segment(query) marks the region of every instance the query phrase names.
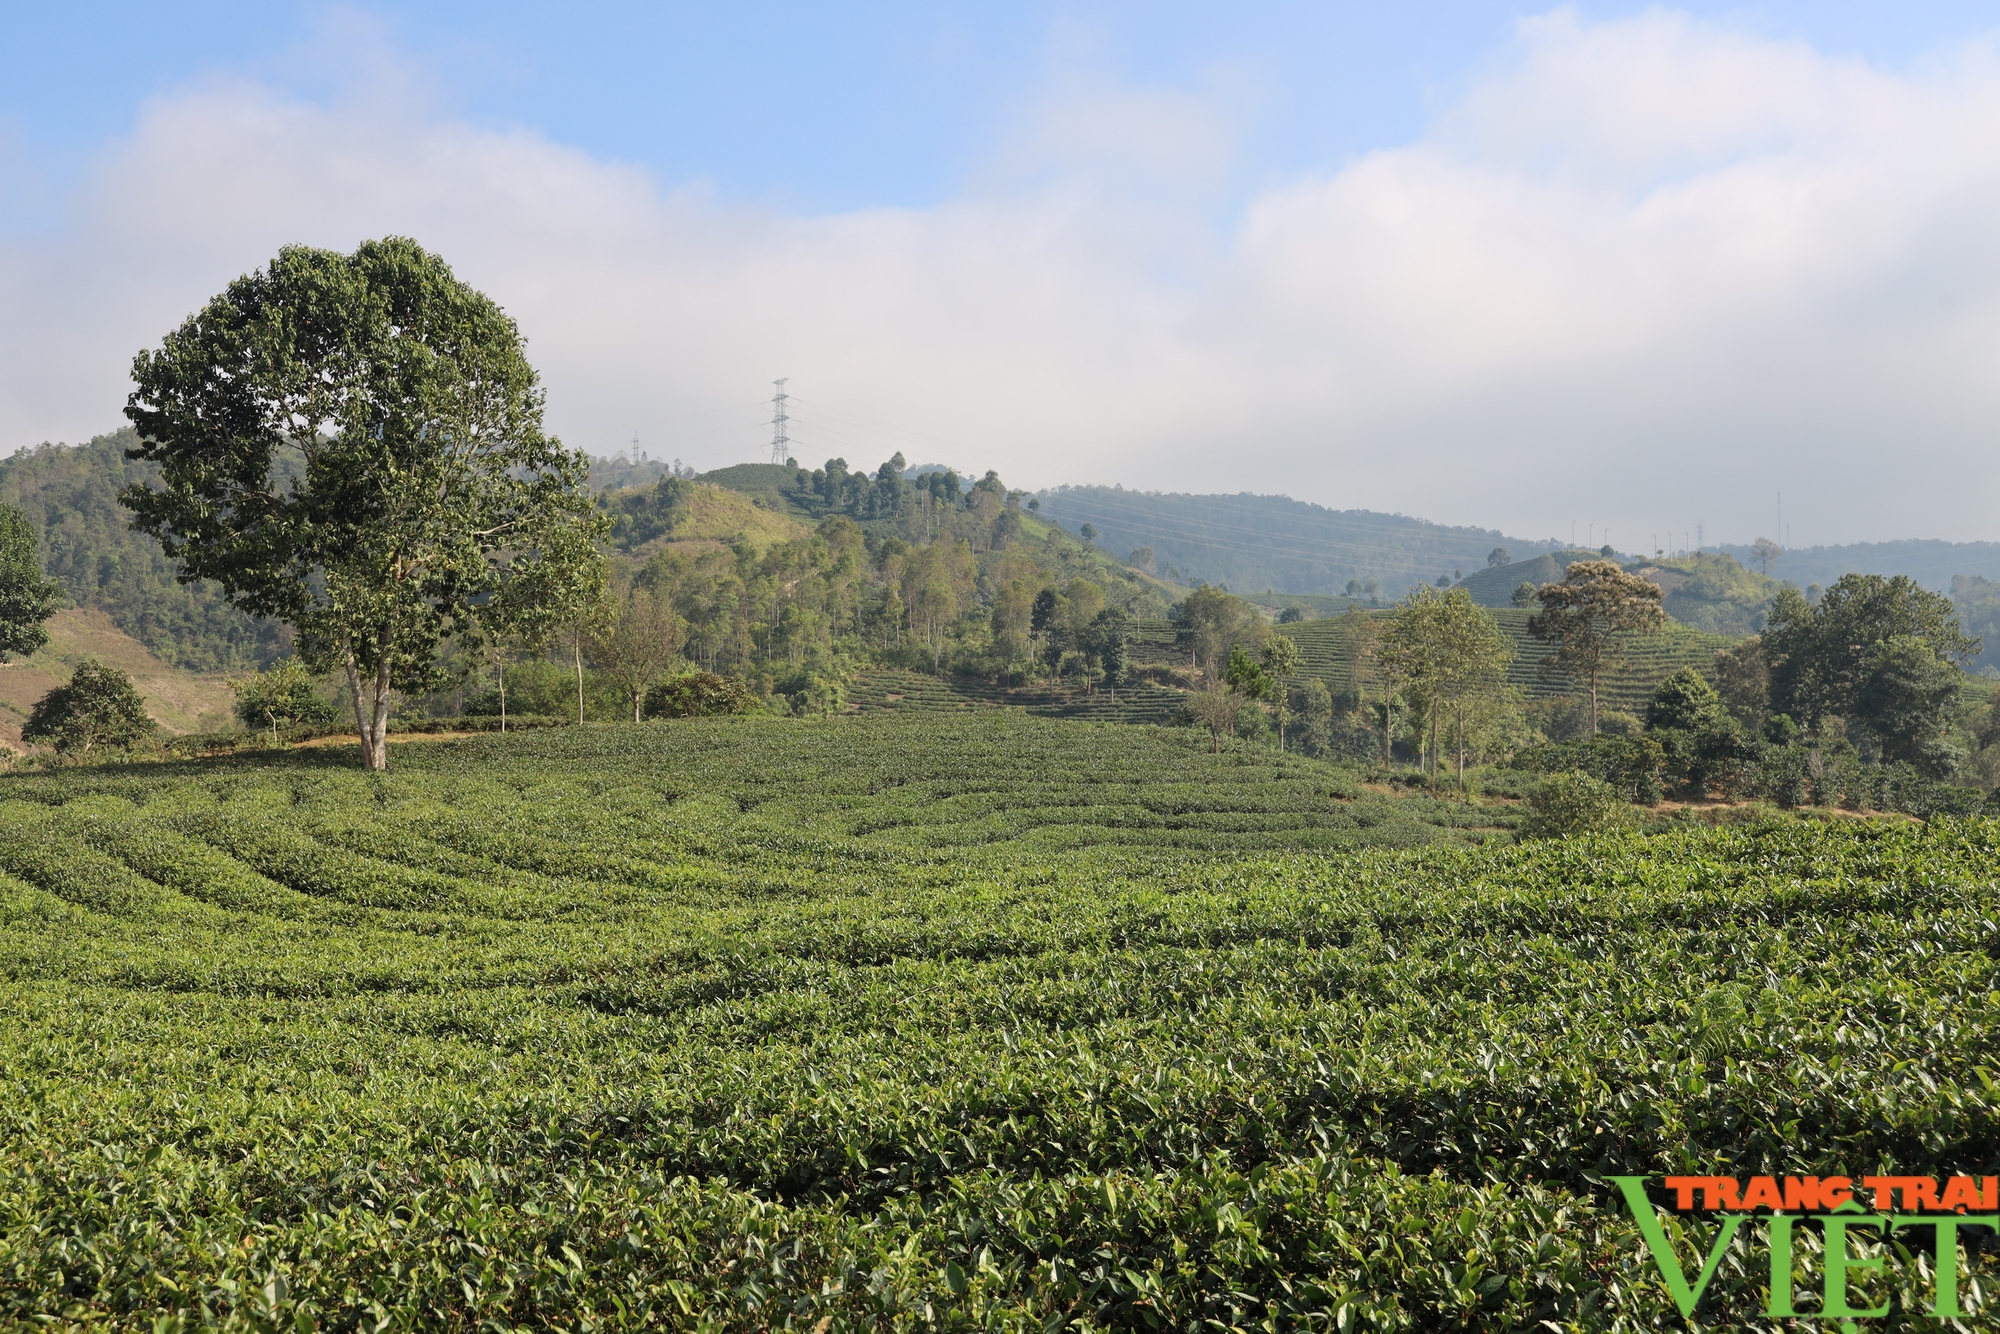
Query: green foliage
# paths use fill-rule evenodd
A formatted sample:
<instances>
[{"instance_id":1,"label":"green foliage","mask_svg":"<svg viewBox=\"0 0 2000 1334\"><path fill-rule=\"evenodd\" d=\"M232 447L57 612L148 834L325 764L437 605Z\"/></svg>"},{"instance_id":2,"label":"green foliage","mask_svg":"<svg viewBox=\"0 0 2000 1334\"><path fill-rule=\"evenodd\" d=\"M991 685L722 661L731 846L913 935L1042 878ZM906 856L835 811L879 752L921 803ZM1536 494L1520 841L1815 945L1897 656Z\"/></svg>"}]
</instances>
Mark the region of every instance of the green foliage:
<instances>
[{"instance_id":1,"label":"green foliage","mask_svg":"<svg viewBox=\"0 0 2000 1334\"><path fill-rule=\"evenodd\" d=\"M1780 584L1775 580L1751 570L1726 553L1702 552L1690 556L1665 559L1644 567L1643 572L1663 588L1666 614L1693 628L1722 634L1743 635L1759 631Z\"/></svg>"},{"instance_id":2,"label":"green foliage","mask_svg":"<svg viewBox=\"0 0 2000 1334\"><path fill-rule=\"evenodd\" d=\"M1337 770L1268 752L1209 756L1174 732L1048 724L990 713L946 729L935 718L822 724L731 718L411 745L394 774L372 778L324 754L0 779L0 942L8 1021L0 1030L0 1310L9 1324L439 1329L1245 1327L1656 1330L1678 1319L1606 1174L1993 1170L1990 985L2000 839L1984 820L1909 827L1771 819L1647 838L1463 848L1478 807L1364 796ZM1761 1258L1732 1252L1716 1275L1704 1323L1748 1325L1764 1298ZM1972 1249L1960 1293L1992 1290L1993 1256ZM1915 1264L1890 1262L1904 1309L1923 1310Z\"/></svg>"},{"instance_id":3,"label":"green foliage","mask_svg":"<svg viewBox=\"0 0 2000 1334\"><path fill-rule=\"evenodd\" d=\"M0 502L0 661L34 654L47 643L48 636L42 625L55 610L60 596L60 587L44 576L37 555L35 531L18 508Z\"/></svg>"},{"instance_id":4,"label":"green foliage","mask_svg":"<svg viewBox=\"0 0 2000 1334\"><path fill-rule=\"evenodd\" d=\"M21 733L25 741L50 745L63 756L84 756L97 749L126 749L152 735L156 726L146 713L141 698L126 673L87 658L77 665L69 682L50 690L34 705Z\"/></svg>"},{"instance_id":5,"label":"green foliage","mask_svg":"<svg viewBox=\"0 0 2000 1334\"><path fill-rule=\"evenodd\" d=\"M601 504L608 512L611 521L607 536L612 544L628 551L644 543L672 532L677 506L687 487L687 481L666 475L649 486L629 488L605 499Z\"/></svg>"},{"instance_id":6,"label":"green foliage","mask_svg":"<svg viewBox=\"0 0 2000 1334\"><path fill-rule=\"evenodd\" d=\"M370 677L361 743L369 767L382 769L391 692L436 688L439 643L476 629L475 609L502 590L502 565L531 566L564 545L553 534L591 530L584 458L541 433L542 394L512 319L412 241L364 242L351 257L293 245L264 268L237 281L133 364L134 390L126 412L142 436L133 454L161 465L162 489L133 484L121 495L138 529L155 536L188 575L215 579L235 606L294 625L301 655L322 669L344 668L361 714L362 676Z\"/></svg>"},{"instance_id":7,"label":"green foliage","mask_svg":"<svg viewBox=\"0 0 2000 1334\"><path fill-rule=\"evenodd\" d=\"M1956 665L1978 651L1979 643L1965 636L1952 601L1901 576L1848 575L1839 580L1813 605L1792 589L1783 589L1774 603L1761 647L1770 667L1770 703L1774 711L1786 713L1815 733L1826 717L1844 718L1890 762L1910 762L1937 778L1950 773L1956 757L1946 732L1958 699Z\"/></svg>"},{"instance_id":8,"label":"green foliage","mask_svg":"<svg viewBox=\"0 0 2000 1334\"><path fill-rule=\"evenodd\" d=\"M301 659L294 657L282 660L247 678L230 682L235 695L234 709L239 720L252 728L269 728L275 736L282 728L295 725L325 725L336 721L339 710L323 693L315 676Z\"/></svg>"},{"instance_id":9,"label":"green foliage","mask_svg":"<svg viewBox=\"0 0 2000 1334\"><path fill-rule=\"evenodd\" d=\"M1548 775L1529 797L1529 810L1518 830L1523 839L1561 838L1614 831L1629 826L1633 817L1624 797L1614 787L1576 769Z\"/></svg>"},{"instance_id":10,"label":"green foliage","mask_svg":"<svg viewBox=\"0 0 2000 1334\"><path fill-rule=\"evenodd\" d=\"M1685 667L1670 675L1656 688L1648 705L1645 722L1648 729L1675 729L1693 731L1719 722L1724 712L1722 699L1714 687L1693 667Z\"/></svg>"},{"instance_id":11,"label":"green foliage","mask_svg":"<svg viewBox=\"0 0 2000 1334\"><path fill-rule=\"evenodd\" d=\"M1950 595L1964 634L1982 641L1981 654L1969 660L1985 668L2000 660L2000 580L1977 575L1956 574L1950 580Z\"/></svg>"},{"instance_id":12,"label":"green foliage","mask_svg":"<svg viewBox=\"0 0 2000 1334\"><path fill-rule=\"evenodd\" d=\"M1242 600L1218 588L1202 584L1169 612L1180 648L1189 653L1210 678L1214 678L1223 670L1235 646L1258 644L1268 631L1261 617Z\"/></svg>"},{"instance_id":13,"label":"green foliage","mask_svg":"<svg viewBox=\"0 0 2000 1334\"><path fill-rule=\"evenodd\" d=\"M644 712L646 718L686 718L729 715L746 712L753 703L750 693L739 679L702 672L693 672L658 683L645 693Z\"/></svg>"},{"instance_id":14,"label":"green foliage","mask_svg":"<svg viewBox=\"0 0 2000 1334\"><path fill-rule=\"evenodd\" d=\"M77 446L43 445L0 459L0 502L12 504L25 515L38 538L43 569L73 605L105 612L116 626L171 664L191 671L212 672L248 669L281 655L280 626L235 610L210 580L177 581L177 566L150 536L130 530L130 515L119 502L119 493L132 485L158 486L158 465L125 457L138 443L137 433L128 428Z\"/></svg>"}]
</instances>

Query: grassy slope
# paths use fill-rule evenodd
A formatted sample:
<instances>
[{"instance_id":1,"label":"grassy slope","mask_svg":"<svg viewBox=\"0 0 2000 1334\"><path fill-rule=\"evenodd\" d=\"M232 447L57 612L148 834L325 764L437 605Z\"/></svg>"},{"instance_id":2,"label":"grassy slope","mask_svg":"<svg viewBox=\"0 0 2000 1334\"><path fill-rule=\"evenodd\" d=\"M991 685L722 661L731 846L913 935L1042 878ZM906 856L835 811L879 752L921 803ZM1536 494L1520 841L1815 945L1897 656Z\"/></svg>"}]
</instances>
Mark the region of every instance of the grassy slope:
<instances>
[{"instance_id":1,"label":"grassy slope","mask_svg":"<svg viewBox=\"0 0 2000 1334\"><path fill-rule=\"evenodd\" d=\"M19 747L21 729L33 704L50 689L66 681L77 662L91 656L132 676L153 718L170 731L180 733L229 727L233 697L221 677L185 672L163 662L140 643L116 627L104 612L71 609L58 612L47 624L51 642L31 658L0 667L0 741Z\"/></svg>"},{"instance_id":2,"label":"grassy slope","mask_svg":"<svg viewBox=\"0 0 2000 1334\"><path fill-rule=\"evenodd\" d=\"M754 504L751 496L716 485L696 482L687 486L675 511L674 528L669 540L676 542L696 541L723 542L739 538L759 548L809 535L812 526L785 512Z\"/></svg>"},{"instance_id":3,"label":"grassy slope","mask_svg":"<svg viewBox=\"0 0 2000 1334\"><path fill-rule=\"evenodd\" d=\"M1994 1050L1995 829L1789 823L1619 842L1314 854L1319 847L1453 837L1449 804L1351 801L1337 771L1248 753L1206 757L1189 737L990 716L799 725L745 718L403 748L397 773L373 781L330 756L0 780L0 1323L44 1312L137 1325L199 1305L275 1327L428 1327L1004 1328L1259 1325L1348 1310L1348 1327L1658 1329L1674 1318L1633 1229L1602 1184L1605 1172L1995 1171L1992 1104L1971 1070ZM1761 1306L1760 1261L1733 1252L1715 1280L1711 1321Z\"/></svg>"}]
</instances>

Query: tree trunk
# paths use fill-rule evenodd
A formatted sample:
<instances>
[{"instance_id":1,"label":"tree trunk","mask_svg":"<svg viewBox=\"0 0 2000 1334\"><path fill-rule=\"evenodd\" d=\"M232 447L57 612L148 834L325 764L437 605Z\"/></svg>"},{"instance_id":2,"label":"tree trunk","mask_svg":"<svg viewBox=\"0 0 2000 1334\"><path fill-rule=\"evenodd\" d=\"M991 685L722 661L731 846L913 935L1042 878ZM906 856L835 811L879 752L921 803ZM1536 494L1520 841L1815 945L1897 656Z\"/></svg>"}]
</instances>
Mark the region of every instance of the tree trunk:
<instances>
[{"instance_id":1,"label":"tree trunk","mask_svg":"<svg viewBox=\"0 0 2000 1334\"><path fill-rule=\"evenodd\" d=\"M1461 798L1465 793L1465 710L1462 700L1457 712L1457 783Z\"/></svg>"},{"instance_id":2,"label":"tree trunk","mask_svg":"<svg viewBox=\"0 0 2000 1334\"><path fill-rule=\"evenodd\" d=\"M386 734L390 702L390 688L389 643L385 640L382 660L377 667L371 713L372 728L363 741L368 750L367 767L373 772L386 772Z\"/></svg>"},{"instance_id":3,"label":"tree trunk","mask_svg":"<svg viewBox=\"0 0 2000 1334\"><path fill-rule=\"evenodd\" d=\"M584 722L584 687L583 666L581 660L581 634L579 633L573 645L575 671L577 686L577 722L580 727Z\"/></svg>"},{"instance_id":4,"label":"tree trunk","mask_svg":"<svg viewBox=\"0 0 2000 1334\"><path fill-rule=\"evenodd\" d=\"M1589 710L1590 734L1593 739L1598 735L1598 677L1597 668L1593 666L1589 675Z\"/></svg>"},{"instance_id":5,"label":"tree trunk","mask_svg":"<svg viewBox=\"0 0 2000 1334\"><path fill-rule=\"evenodd\" d=\"M633 720L635 724L641 721L641 705L643 692L635 689L632 695L633 709Z\"/></svg>"},{"instance_id":6,"label":"tree trunk","mask_svg":"<svg viewBox=\"0 0 2000 1334\"><path fill-rule=\"evenodd\" d=\"M365 709L357 662L350 646L344 654L343 660L350 687L350 693L366 769L377 772L386 771L386 727L388 704L387 693L388 664L385 644L384 658L377 670L373 699Z\"/></svg>"},{"instance_id":7,"label":"tree trunk","mask_svg":"<svg viewBox=\"0 0 2000 1334\"><path fill-rule=\"evenodd\" d=\"M499 731L505 735L507 718L506 711L505 680L504 673L504 655L499 660L497 675L500 712L500 724Z\"/></svg>"},{"instance_id":8,"label":"tree trunk","mask_svg":"<svg viewBox=\"0 0 2000 1334\"><path fill-rule=\"evenodd\" d=\"M1384 763L1386 767L1393 763L1392 738L1392 709L1391 696L1386 692L1383 706L1384 714Z\"/></svg>"},{"instance_id":9,"label":"tree trunk","mask_svg":"<svg viewBox=\"0 0 2000 1334\"><path fill-rule=\"evenodd\" d=\"M1438 739L1439 721L1437 708L1434 703L1430 710L1429 728L1430 776L1434 782L1437 773L1439 754Z\"/></svg>"}]
</instances>

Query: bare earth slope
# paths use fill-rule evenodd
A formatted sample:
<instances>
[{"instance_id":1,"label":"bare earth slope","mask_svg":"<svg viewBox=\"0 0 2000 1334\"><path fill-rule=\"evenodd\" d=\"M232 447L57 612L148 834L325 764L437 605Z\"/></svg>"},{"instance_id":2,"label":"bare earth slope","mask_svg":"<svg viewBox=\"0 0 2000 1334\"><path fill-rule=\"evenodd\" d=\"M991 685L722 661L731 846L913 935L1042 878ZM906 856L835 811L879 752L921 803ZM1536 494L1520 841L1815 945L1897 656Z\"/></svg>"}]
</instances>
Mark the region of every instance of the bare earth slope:
<instances>
[{"instance_id":1,"label":"bare earth slope","mask_svg":"<svg viewBox=\"0 0 2000 1334\"><path fill-rule=\"evenodd\" d=\"M105 612L70 609L58 612L47 624L51 642L31 658L0 666L0 742L19 748L22 727L32 706L46 691L66 681L77 662L91 656L130 675L144 698L151 716L172 733L227 727L232 696L222 677L180 671L159 659L141 643L117 628Z\"/></svg>"}]
</instances>

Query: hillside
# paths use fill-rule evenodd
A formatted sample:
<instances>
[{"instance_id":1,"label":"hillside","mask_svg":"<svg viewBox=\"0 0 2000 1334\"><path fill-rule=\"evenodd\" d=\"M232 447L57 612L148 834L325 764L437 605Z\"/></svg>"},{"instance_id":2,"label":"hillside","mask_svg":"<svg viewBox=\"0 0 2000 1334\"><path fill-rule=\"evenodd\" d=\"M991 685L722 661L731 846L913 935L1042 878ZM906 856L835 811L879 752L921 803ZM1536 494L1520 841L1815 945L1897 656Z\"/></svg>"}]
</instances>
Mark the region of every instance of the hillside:
<instances>
[{"instance_id":1,"label":"hillside","mask_svg":"<svg viewBox=\"0 0 2000 1334\"><path fill-rule=\"evenodd\" d=\"M1622 637L1628 659L1599 685L1603 706L1640 714L1657 683L1674 671L1689 665L1709 675L1715 653L1737 642L1729 637L1708 633L1670 622L1658 635ZM1508 607L1492 609L1492 615L1515 648L1515 656L1506 673L1507 682L1533 700L1580 693L1582 687L1566 675L1543 672L1541 665L1550 650L1527 633L1530 611ZM1346 616L1277 627L1298 641L1307 671L1322 678L1336 693L1354 689L1352 634ZM1391 612L1357 613L1385 619Z\"/></svg>"},{"instance_id":2,"label":"hillside","mask_svg":"<svg viewBox=\"0 0 2000 1334\"><path fill-rule=\"evenodd\" d=\"M721 544L739 542L757 549L810 535L811 528L783 508L769 505L759 498L704 481L667 477L646 485L606 492L599 497L599 505L613 518L612 545L628 553L647 554L665 545L687 543Z\"/></svg>"},{"instance_id":3,"label":"hillside","mask_svg":"<svg viewBox=\"0 0 2000 1334\"><path fill-rule=\"evenodd\" d=\"M235 611L212 583L179 584L175 565L151 537L131 531L118 495L127 484L152 482L159 475L155 465L125 459L123 451L135 443L136 435L128 428L77 446L44 445L0 459L0 500L20 507L40 537L42 565L76 607L103 612L116 627L172 666L200 673L250 669L279 655L283 641L280 626Z\"/></svg>"},{"instance_id":4,"label":"hillside","mask_svg":"<svg viewBox=\"0 0 2000 1334\"><path fill-rule=\"evenodd\" d=\"M50 689L67 681L76 664L87 656L128 673L141 693L150 715L168 731L179 733L230 728L233 695L219 676L191 674L162 661L139 642L119 629L103 611L69 609L57 612L46 625L51 640L44 649L27 659L0 666L0 743L21 747L21 729L34 703Z\"/></svg>"},{"instance_id":5,"label":"hillside","mask_svg":"<svg viewBox=\"0 0 2000 1334\"><path fill-rule=\"evenodd\" d=\"M1783 818L1511 845L1514 807L1370 793L1351 770L1242 746L1212 755L1195 735L992 713L939 718L727 719L564 729L401 748L389 774L365 777L323 752L0 778L0 952L8 961L0 1060L8 1327L35 1329L1135 1330L1142 1329L1668 1330L1684 1327L1608 1174L1757 1171L1732 1145L1767 1142L1803 1168L1915 1162L1978 1168L1992 1152L1985 1064L2000 1034L1988 993L2000 864L1990 822ZM1765 1300L1762 1253L1714 1272L1704 1328L1749 1328ZM1960 1271L1968 1328L1990 1327L1995 1256L1971 1243Z\"/></svg>"},{"instance_id":6,"label":"hillside","mask_svg":"<svg viewBox=\"0 0 2000 1334\"><path fill-rule=\"evenodd\" d=\"M1764 615L1780 583L1748 569L1726 553L1704 552L1692 556L1637 563L1626 567L1662 587L1665 612L1681 625L1715 634L1742 636L1762 630ZM1461 584L1479 605L1495 609L1512 607L1514 591L1523 583L1537 586L1561 580L1569 565L1580 559L1604 559L1598 551L1567 550L1542 554L1534 559L1486 569L1466 577Z\"/></svg>"},{"instance_id":7,"label":"hillside","mask_svg":"<svg viewBox=\"0 0 2000 1334\"><path fill-rule=\"evenodd\" d=\"M1240 593L1265 591L1335 595L1348 592L1347 583L1374 584L1379 596L1392 600L1415 583L1433 583L1441 574L1452 580L1485 567L1491 552L1501 546L1516 556L1542 549L1548 544L1524 542L1490 530L1450 527L1408 517L1359 510L1335 511L1280 496L1167 494L1110 487L1067 487L1040 493L1041 514L1078 533L1086 522L1096 529L1098 544L1121 555L1146 547L1163 574L1186 586L1206 581Z\"/></svg>"},{"instance_id":8,"label":"hillside","mask_svg":"<svg viewBox=\"0 0 2000 1334\"><path fill-rule=\"evenodd\" d=\"M1821 546L1787 551L1772 564L1770 575L1806 587L1815 584L1828 586L1845 573L1906 575L1927 588L1946 592L1954 575L1971 575L2000 580L2000 542L1952 542L1935 539L1915 539L1887 542ZM1725 545L1718 548L1750 566L1755 563L1749 546Z\"/></svg>"},{"instance_id":9,"label":"hillside","mask_svg":"<svg viewBox=\"0 0 2000 1334\"><path fill-rule=\"evenodd\" d=\"M1481 569L1468 575L1459 583L1478 605L1495 609L1513 607L1513 593L1523 582L1536 586L1561 580L1569 565L1578 560L1603 558L1598 551L1566 549L1542 554L1531 559Z\"/></svg>"}]
</instances>

